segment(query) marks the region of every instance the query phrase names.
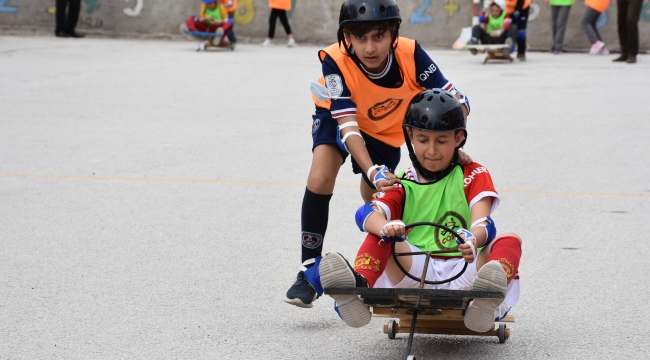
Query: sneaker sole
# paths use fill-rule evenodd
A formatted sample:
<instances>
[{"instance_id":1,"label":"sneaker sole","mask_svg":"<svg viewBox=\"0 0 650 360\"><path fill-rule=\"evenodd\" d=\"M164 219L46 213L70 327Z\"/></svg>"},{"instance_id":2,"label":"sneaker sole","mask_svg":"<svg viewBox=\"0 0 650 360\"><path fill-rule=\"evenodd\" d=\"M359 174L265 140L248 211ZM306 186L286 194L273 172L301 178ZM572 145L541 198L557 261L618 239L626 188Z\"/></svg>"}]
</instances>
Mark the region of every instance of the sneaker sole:
<instances>
[{"instance_id":1,"label":"sneaker sole","mask_svg":"<svg viewBox=\"0 0 650 360\"><path fill-rule=\"evenodd\" d=\"M495 310L503 301L503 299L475 299L469 306L466 311L464 322L465 326L472 331L481 332L487 332L494 326L495 318ZM483 266L478 272L473 284L473 291L494 291L501 292L505 296L507 289L507 278L501 264L497 261L491 261Z\"/></svg>"},{"instance_id":2,"label":"sneaker sole","mask_svg":"<svg viewBox=\"0 0 650 360\"><path fill-rule=\"evenodd\" d=\"M312 308L313 306L313 304L312 303L306 304L301 300L298 298L290 299L286 297L285 296L284 300L286 303L297 306L303 308ZM317 299L317 294L315 294L314 297L313 301Z\"/></svg>"},{"instance_id":3,"label":"sneaker sole","mask_svg":"<svg viewBox=\"0 0 650 360\"><path fill-rule=\"evenodd\" d=\"M323 288L343 288L356 287L354 274L343 257L337 253L332 252L325 255L321 260L319 269L321 281ZM351 327L358 328L368 324L371 319L371 314L367 306L363 304L362 300L357 295L330 295L337 303L338 309L341 316L345 323Z\"/></svg>"}]
</instances>

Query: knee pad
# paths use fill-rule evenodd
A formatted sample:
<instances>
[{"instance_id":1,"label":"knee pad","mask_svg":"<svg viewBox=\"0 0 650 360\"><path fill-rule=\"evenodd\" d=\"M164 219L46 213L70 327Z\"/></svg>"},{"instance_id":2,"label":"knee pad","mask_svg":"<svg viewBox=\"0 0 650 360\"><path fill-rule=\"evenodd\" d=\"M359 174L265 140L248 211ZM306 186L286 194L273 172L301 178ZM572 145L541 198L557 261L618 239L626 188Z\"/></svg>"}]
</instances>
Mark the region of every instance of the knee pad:
<instances>
[{"instance_id":1,"label":"knee pad","mask_svg":"<svg viewBox=\"0 0 650 360\"><path fill-rule=\"evenodd\" d=\"M526 30L524 29L520 30L519 30L517 34L517 39L522 40L526 39Z\"/></svg>"}]
</instances>

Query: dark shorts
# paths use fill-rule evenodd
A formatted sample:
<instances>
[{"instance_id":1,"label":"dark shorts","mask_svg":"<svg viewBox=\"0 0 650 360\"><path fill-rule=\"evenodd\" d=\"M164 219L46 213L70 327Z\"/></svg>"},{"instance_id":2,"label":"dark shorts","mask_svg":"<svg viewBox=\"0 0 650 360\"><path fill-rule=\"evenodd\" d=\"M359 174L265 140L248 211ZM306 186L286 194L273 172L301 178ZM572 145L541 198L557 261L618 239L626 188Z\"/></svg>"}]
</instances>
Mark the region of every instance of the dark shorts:
<instances>
[{"instance_id":1,"label":"dark shorts","mask_svg":"<svg viewBox=\"0 0 650 360\"><path fill-rule=\"evenodd\" d=\"M336 139L338 122L332 118L330 112L317 106L315 115L312 116L313 120L312 129L313 145L312 150L316 147L323 144L335 144L340 151L344 162L348 154L339 148ZM396 168L399 163L401 156L401 149L390 146L362 132L361 132L370 157L374 164L379 165L385 165L391 173L395 173ZM372 188L375 187L366 175L366 170L362 170L355 160L351 158L352 167L353 173L362 175L367 184Z\"/></svg>"}]
</instances>

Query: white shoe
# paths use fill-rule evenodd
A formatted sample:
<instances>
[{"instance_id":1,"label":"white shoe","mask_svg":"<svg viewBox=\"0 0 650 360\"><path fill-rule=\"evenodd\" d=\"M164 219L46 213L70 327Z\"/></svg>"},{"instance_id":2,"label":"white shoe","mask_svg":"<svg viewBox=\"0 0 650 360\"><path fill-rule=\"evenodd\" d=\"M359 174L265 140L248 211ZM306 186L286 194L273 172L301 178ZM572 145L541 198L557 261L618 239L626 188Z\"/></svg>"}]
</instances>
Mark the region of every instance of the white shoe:
<instances>
[{"instance_id":1,"label":"white shoe","mask_svg":"<svg viewBox=\"0 0 650 360\"><path fill-rule=\"evenodd\" d=\"M609 55L610 53L610 51L606 48L608 47L604 46L603 47L598 53L598 55Z\"/></svg>"},{"instance_id":2,"label":"white shoe","mask_svg":"<svg viewBox=\"0 0 650 360\"><path fill-rule=\"evenodd\" d=\"M591 48L589 52L590 55L594 55L598 54L605 45L605 43L601 41L597 41L593 43Z\"/></svg>"},{"instance_id":3,"label":"white shoe","mask_svg":"<svg viewBox=\"0 0 650 360\"><path fill-rule=\"evenodd\" d=\"M297 45L296 41L294 41L296 40L292 38L288 40L287 46L290 47L296 47Z\"/></svg>"},{"instance_id":4,"label":"white shoe","mask_svg":"<svg viewBox=\"0 0 650 360\"><path fill-rule=\"evenodd\" d=\"M321 260L319 270L322 288L352 288L357 287L357 283L354 271L346 260L339 254L335 252L329 252ZM371 314L369 309L357 295L329 295L335 300L339 314L346 324L357 329L369 323L371 319Z\"/></svg>"},{"instance_id":5,"label":"white shoe","mask_svg":"<svg viewBox=\"0 0 650 360\"><path fill-rule=\"evenodd\" d=\"M487 332L494 326L495 318L495 311L503 301L503 299L475 299L468 307L465 314L464 324L468 329L478 332ZM504 269L498 261L494 260L484 265L478 272L473 284L472 291L493 291L500 292L505 296L507 289L507 278Z\"/></svg>"},{"instance_id":6,"label":"white shoe","mask_svg":"<svg viewBox=\"0 0 650 360\"><path fill-rule=\"evenodd\" d=\"M265 39L263 43L261 43L261 46L266 47L270 47L274 45L273 41L268 39Z\"/></svg>"}]
</instances>

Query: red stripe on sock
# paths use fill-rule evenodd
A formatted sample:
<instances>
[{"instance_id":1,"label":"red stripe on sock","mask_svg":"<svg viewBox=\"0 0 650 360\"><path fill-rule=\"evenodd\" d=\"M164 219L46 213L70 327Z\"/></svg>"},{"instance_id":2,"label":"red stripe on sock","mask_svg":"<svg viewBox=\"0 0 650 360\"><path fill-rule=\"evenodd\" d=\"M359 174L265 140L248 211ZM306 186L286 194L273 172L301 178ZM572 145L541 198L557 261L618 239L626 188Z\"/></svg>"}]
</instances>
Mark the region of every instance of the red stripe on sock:
<instances>
[{"instance_id":1,"label":"red stripe on sock","mask_svg":"<svg viewBox=\"0 0 650 360\"><path fill-rule=\"evenodd\" d=\"M488 262L494 260L499 261L504 269L509 283L518 272L518 268L522 252L520 240L512 235L507 237L500 238L492 245L488 261Z\"/></svg>"},{"instance_id":2,"label":"red stripe on sock","mask_svg":"<svg viewBox=\"0 0 650 360\"><path fill-rule=\"evenodd\" d=\"M354 270L366 279L370 288L372 288L385 269L392 252L391 244L380 241L381 238L373 234L368 234L364 242L359 249L354 264Z\"/></svg>"}]
</instances>

